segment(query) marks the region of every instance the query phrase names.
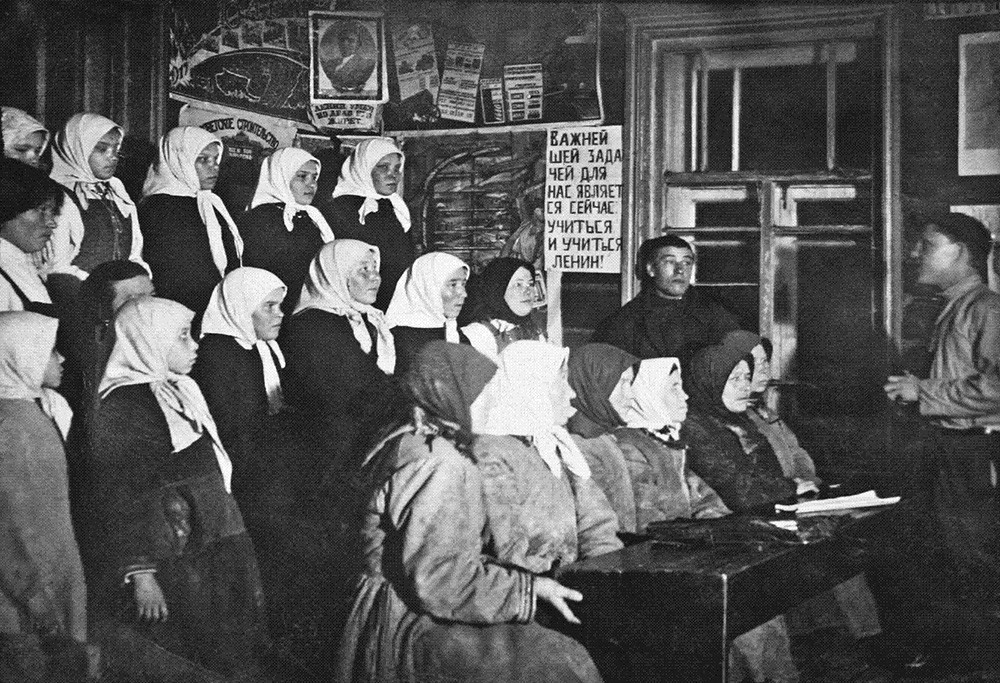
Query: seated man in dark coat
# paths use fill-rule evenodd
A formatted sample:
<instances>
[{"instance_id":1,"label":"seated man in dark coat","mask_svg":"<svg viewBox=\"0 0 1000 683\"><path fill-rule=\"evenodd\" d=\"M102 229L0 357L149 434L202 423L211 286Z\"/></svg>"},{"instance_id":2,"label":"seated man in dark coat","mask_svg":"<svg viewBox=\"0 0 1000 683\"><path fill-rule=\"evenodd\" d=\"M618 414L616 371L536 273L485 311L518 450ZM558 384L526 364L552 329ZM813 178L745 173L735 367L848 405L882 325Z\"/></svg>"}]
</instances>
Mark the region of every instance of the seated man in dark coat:
<instances>
[{"instance_id":1,"label":"seated man in dark coat","mask_svg":"<svg viewBox=\"0 0 1000 683\"><path fill-rule=\"evenodd\" d=\"M591 341L612 344L640 358L678 357L683 365L700 349L719 342L726 333L739 328L737 319L709 294L691 286L691 276L695 261L694 251L687 241L675 235L665 235L646 240L640 248L638 260L644 284L640 294L603 322L596 331Z\"/></svg>"}]
</instances>

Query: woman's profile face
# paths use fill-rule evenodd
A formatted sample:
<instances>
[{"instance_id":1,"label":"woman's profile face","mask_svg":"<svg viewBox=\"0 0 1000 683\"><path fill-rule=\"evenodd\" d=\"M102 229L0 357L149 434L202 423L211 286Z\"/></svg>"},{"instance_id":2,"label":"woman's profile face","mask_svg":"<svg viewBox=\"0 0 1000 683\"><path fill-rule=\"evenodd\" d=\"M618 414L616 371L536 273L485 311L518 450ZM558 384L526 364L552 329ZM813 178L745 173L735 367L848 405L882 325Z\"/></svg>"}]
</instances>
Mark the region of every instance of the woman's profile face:
<instances>
[{"instance_id":1,"label":"woman's profile face","mask_svg":"<svg viewBox=\"0 0 1000 683\"><path fill-rule=\"evenodd\" d=\"M683 423L687 416L688 408L688 396L683 388L682 378L679 370L669 373L664 396L668 420L669 424L679 424Z\"/></svg>"},{"instance_id":2,"label":"woman's profile face","mask_svg":"<svg viewBox=\"0 0 1000 683\"><path fill-rule=\"evenodd\" d=\"M315 196L318 181L319 171L319 165L314 161L308 161L300 167L291 180L289 186L295 202L301 205L307 205L311 204Z\"/></svg>"},{"instance_id":3,"label":"woman's profile face","mask_svg":"<svg viewBox=\"0 0 1000 683\"><path fill-rule=\"evenodd\" d=\"M192 336L190 325L185 325L178 333L167 353L167 365L169 370L175 374L184 375L189 374L196 360L198 345Z\"/></svg>"},{"instance_id":4,"label":"woman's profile face","mask_svg":"<svg viewBox=\"0 0 1000 683\"><path fill-rule=\"evenodd\" d=\"M567 370L566 364L564 363L556 379L550 386L550 399L552 403L554 421L557 426L564 426L576 411L571 402L576 396L568 381Z\"/></svg>"},{"instance_id":5,"label":"woman's profile face","mask_svg":"<svg viewBox=\"0 0 1000 683\"><path fill-rule=\"evenodd\" d=\"M348 291L354 300L365 305L370 305L375 302L381 282L377 263L374 254L370 253L352 268L346 279Z\"/></svg>"},{"instance_id":6,"label":"woman's profile face","mask_svg":"<svg viewBox=\"0 0 1000 683\"><path fill-rule=\"evenodd\" d=\"M444 314L446 318L451 319L457 318L467 297L466 286L467 275L466 269L460 267L455 270L445 282L442 288L442 299Z\"/></svg>"},{"instance_id":7,"label":"woman's profile face","mask_svg":"<svg viewBox=\"0 0 1000 683\"><path fill-rule=\"evenodd\" d=\"M218 180L221 143L214 142L207 145L199 154L196 158L194 163L196 172L201 190L212 190Z\"/></svg>"},{"instance_id":8,"label":"woman's profile face","mask_svg":"<svg viewBox=\"0 0 1000 683\"><path fill-rule=\"evenodd\" d=\"M278 337L284 314L280 307L284 297L284 288L276 288L252 311L251 317L255 333L258 339L264 341L272 341Z\"/></svg>"},{"instance_id":9,"label":"woman's profile face","mask_svg":"<svg viewBox=\"0 0 1000 683\"><path fill-rule=\"evenodd\" d=\"M381 158L373 168L371 174L374 188L379 195L388 196L397 192L400 183L402 179L401 169L402 165L402 156L398 153L390 153Z\"/></svg>"},{"instance_id":10,"label":"woman's profile face","mask_svg":"<svg viewBox=\"0 0 1000 683\"><path fill-rule=\"evenodd\" d=\"M88 162L94 176L100 180L109 180L114 174L118 166L122 134L117 130L111 130L102 136L89 155Z\"/></svg>"},{"instance_id":11,"label":"woman's profile face","mask_svg":"<svg viewBox=\"0 0 1000 683\"><path fill-rule=\"evenodd\" d=\"M528 315L532 309L535 296L534 279L531 273L527 268L522 267L517 269L508 283L504 296L504 300L515 315L521 317Z\"/></svg>"},{"instance_id":12,"label":"woman's profile face","mask_svg":"<svg viewBox=\"0 0 1000 683\"><path fill-rule=\"evenodd\" d=\"M728 378L722 394L722 401L727 410L734 413L741 413L746 411L749 405L751 396L751 374L746 360L741 360L734 368Z\"/></svg>"},{"instance_id":13,"label":"woman's profile face","mask_svg":"<svg viewBox=\"0 0 1000 683\"><path fill-rule=\"evenodd\" d=\"M609 402L623 420L633 406L635 398L632 386L634 379L634 369L630 367L623 371L617 383L608 398Z\"/></svg>"},{"instance_id":14,"label":"woman's profile face","mask_svg":"<svg viewBox=\"0 0 1000 683\"><path fill-rule=\"evenodd\" d=\"M9 157L36 168L41 167L41 158L45 147L46 135L39 131L35 131L19 142L11 148L7 150Z\"/></svg>"},{"instance_id":15,"label":"woman's profile face","mask_svg":"<svg viewBox=\"0 0 1000 683\"><path fill-rule=\"evenodd\" d=\"M63 363L65 359L60 352L53 349L43 375L42 386L55 389L61 385L63 374Z\"/></svg>"}]
</instances>

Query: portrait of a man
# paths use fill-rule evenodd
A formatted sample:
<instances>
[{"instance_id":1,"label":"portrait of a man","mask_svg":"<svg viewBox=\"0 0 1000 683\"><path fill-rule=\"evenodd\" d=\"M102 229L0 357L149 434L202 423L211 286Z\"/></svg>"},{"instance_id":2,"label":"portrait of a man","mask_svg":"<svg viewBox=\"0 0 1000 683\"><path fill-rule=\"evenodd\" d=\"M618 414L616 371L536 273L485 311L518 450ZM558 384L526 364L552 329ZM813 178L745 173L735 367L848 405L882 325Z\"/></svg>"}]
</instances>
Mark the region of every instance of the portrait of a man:
<instances>
[{"instance_id":1,"label":"portrait of a man","mask_svg":"<svg viewBox=\"0 0 1000 683\"><path fill-rule=\"evenodd\" d=\"M319 98L379 99L383 86L379 68L381 45L379 26L376 21L326 15L313 15L313 84L315 96Z\"/></svg>"}]
</instances>

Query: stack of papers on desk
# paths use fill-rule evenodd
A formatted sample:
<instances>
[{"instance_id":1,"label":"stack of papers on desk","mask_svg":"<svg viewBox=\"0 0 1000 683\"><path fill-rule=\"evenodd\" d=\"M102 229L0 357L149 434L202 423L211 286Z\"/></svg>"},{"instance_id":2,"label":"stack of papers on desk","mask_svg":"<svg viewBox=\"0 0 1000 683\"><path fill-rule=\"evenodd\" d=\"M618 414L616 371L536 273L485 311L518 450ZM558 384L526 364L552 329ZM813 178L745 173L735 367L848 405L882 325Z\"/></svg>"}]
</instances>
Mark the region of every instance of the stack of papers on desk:
<instances>
[{"instance_id":1,"label":"stack of papers on desk","mask_svg":"<svg viewBox=\"0 0 1000 683\"><path fill-rule=\"evenodd\" d=\"M873 489L865 492L854 495L806 501L794 504L776 504L775 507L777 512L793 512L799 514L803 514L871 507L891 505L899 502L900 496L880 498Z\"/></svg>"}]
</instances>

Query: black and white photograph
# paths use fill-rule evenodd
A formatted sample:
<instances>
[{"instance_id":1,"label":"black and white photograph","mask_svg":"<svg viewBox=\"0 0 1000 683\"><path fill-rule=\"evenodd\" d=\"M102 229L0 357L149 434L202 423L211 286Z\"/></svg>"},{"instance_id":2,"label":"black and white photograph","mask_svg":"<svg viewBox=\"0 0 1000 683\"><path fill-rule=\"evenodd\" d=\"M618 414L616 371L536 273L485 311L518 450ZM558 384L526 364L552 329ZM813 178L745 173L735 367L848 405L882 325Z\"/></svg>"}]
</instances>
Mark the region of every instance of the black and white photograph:
<instances>
[{"instance_id":1,"label":"black and white photograph","mask_svg":"<svg viewBox=\"0 0 1000 683\"><path fill-rule=\"evenodd\" d=\"M1000 2L589 0L0 0L0 587L0 683L1000 683Z\"/></svg>"}]
</instances>

